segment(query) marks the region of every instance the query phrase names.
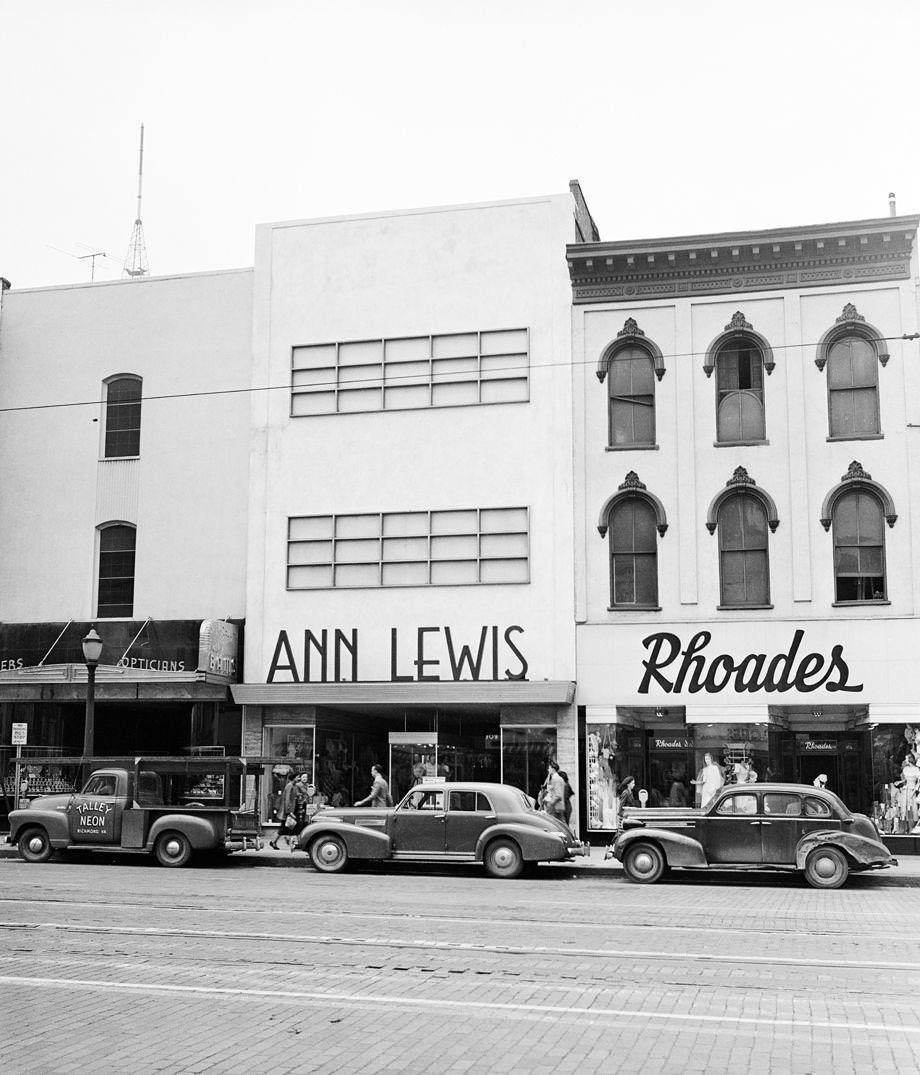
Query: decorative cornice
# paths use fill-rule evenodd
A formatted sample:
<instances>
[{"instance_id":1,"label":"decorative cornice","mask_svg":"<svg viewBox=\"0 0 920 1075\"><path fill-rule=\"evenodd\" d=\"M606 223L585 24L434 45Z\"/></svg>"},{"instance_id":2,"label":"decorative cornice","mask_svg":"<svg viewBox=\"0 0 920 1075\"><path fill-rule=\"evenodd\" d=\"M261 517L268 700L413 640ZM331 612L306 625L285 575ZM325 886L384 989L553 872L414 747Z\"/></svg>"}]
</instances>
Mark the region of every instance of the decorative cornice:
<instances>
[{"instance_id":1,"label":"decorative cornice","mask_svg":"<svg viewBox=\"0 0 920 1075\"><path fill-rule=\"evenodd\" d=\"M635 319L629 316L624 323L624 327L617 332L617 337L630 336L645 336L645 332L639 328Z\"/></svg>"},{"instance_id":2,"label":"decorative cornice","mask_svg":"<svg viewBox=\"0 0 920 1075\"><path fill-rule=\"evenodd\" d=\"M618 487L618 491L633 490L646 490L647 486L639 479L636 471L629 471L626 476L624 481Z\"/></svg>"},{"instance_id":3,"label":"decorative cornice","mask_svg":"<svg viewBox=\"0 0 920 1075\"><path fill-rule=\"evenodd\" d=\"M692 236L630 242L570 244L567 251L574 303L627 302L639 299L689 297L705 294L735 293L909 279L911 252L920 217L904 216L808 227Z\"/></svg>"},{"instance_id":4,"label":"decorative cornice","mask_svg":"<svg viewBox=\"0 0 920 1075\"><path fill-rule=\"evenodd\" d=\"M707 514L706 527L710 534L715 533L718 525L718 514L722 503L738 493L742 493L754 496L764 507L770 532L774 534L779 524L778 514L775 503L768 493L758 487L755 481L743 466L737 466L725 487L713 500Z\"/></svg>"},{"instance_id":5,"label":"decorative cornice","mask_svg":"<svg viewBox=\"0 0 920 1075\"><path fill-rule=\"evenodd\" d=\"M841 482L830 491L823 502L820 522L825 531L830 531L835 503L840 496L854 489L862 488L872 493L880 501L887 525L892 529L898 517L893 499L887 489L872 479L870 474L865 471L859 461L853 460L850 464L847 471L841 478Z\"/></svg>"}]
</instances>

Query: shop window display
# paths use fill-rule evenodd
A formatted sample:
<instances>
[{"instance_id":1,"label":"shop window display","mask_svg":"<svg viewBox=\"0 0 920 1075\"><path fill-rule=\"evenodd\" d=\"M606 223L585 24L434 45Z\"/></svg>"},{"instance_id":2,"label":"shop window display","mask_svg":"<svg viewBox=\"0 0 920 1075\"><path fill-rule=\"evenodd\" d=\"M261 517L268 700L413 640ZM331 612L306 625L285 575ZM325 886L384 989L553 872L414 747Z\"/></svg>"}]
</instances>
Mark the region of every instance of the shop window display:
<instances>
[{"instance_id":1,"label":"shop window display","mask_svg":"<svg viewBox=\"0 0 920 1075\"><path fill-rule=\"evenodd\" d=\"M920 750L920 730L908 724L901 726L885 726L876 728L872 734L873 780L873 817L882 833L893 835L920 835L920 766L917 761Z\"/></svg>"}]
</instances>

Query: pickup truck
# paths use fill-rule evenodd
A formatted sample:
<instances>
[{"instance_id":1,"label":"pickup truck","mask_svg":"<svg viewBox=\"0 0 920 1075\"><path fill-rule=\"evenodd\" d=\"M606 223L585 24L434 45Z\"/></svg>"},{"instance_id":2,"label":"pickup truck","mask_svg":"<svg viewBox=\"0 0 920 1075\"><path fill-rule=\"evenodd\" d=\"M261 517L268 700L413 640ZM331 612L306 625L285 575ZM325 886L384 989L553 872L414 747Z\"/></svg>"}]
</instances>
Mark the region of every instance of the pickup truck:
<instances>
[{"instance_id":1,"label":"pickup truck","mask_svg":"<svg viewBox=\"0 0 920 1075\"><path fill-rule=\"evenodd\" d=\"M10 812L10 842L16 844L23 859L31 863L45 863L56 850L111 851L153 855L162 866L182 867L198 852L227 852L261 847L258 809L235 808L246 788L246 777L258 779L258 768L244 759L220 757L215 758L161 758L99 759L88 762L78 758L41 759L59 768L70 762L93 770L80 791L33 798L28 807ZM252 801L258 802L257 788Z\"/></svg>"}]
</instances>

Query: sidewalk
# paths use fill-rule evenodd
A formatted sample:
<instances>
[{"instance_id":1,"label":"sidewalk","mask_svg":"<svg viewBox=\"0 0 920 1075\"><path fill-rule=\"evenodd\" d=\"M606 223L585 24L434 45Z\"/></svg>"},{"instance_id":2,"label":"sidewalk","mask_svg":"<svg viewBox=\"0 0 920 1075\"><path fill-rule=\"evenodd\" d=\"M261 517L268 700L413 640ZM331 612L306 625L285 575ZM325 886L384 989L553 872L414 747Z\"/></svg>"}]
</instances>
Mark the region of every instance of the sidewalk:
<instances>
[{"instance_id":1,"label":"sidewalk","mask_svg":"<svg viewBox=\"0 0 920 1075\"><path fill-rule=\"evenodd\" d=\"M571 875L622 874L622 865L615 859L605 859L605 846L593 846L590 856L576 858L568 862L546 863L541 868L548 871L563 871ZM275 850L269 847L267 841L262 849L236 853L232 856L234 863L255 867L309 867L307 855L299 850L292 852L286 847ZM899 866L891 869L869 872L890 878L920 878L920 855L904 855L899 858ZM21 861L17 849L5 841L8 834L2 834L0 846L0 859Z\"/></svg>"}]
</instances>

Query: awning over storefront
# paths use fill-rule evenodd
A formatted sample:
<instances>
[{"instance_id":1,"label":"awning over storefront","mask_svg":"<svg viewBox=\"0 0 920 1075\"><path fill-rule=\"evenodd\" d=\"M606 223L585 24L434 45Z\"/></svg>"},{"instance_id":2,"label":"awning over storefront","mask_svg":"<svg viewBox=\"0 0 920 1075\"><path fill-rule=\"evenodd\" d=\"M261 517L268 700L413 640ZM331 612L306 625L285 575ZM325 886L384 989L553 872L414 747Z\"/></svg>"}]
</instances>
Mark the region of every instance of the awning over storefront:
<instances>
[{"instance_id":1,"label":"awning over storefront","mask_svg":"<svg viewBox=\"0 0 920 1075\"><path fill-rule=\"evenodd\" d=\"M426 683L372 682L329 684L315 683L233 684L231 690L234 701L239 704L266 705L391 705L403 707L438 707L481 705L499 706L520 705L569 706L574 699L575 683L570 681L458 681Z\"/></svg>"}]
</instances>

